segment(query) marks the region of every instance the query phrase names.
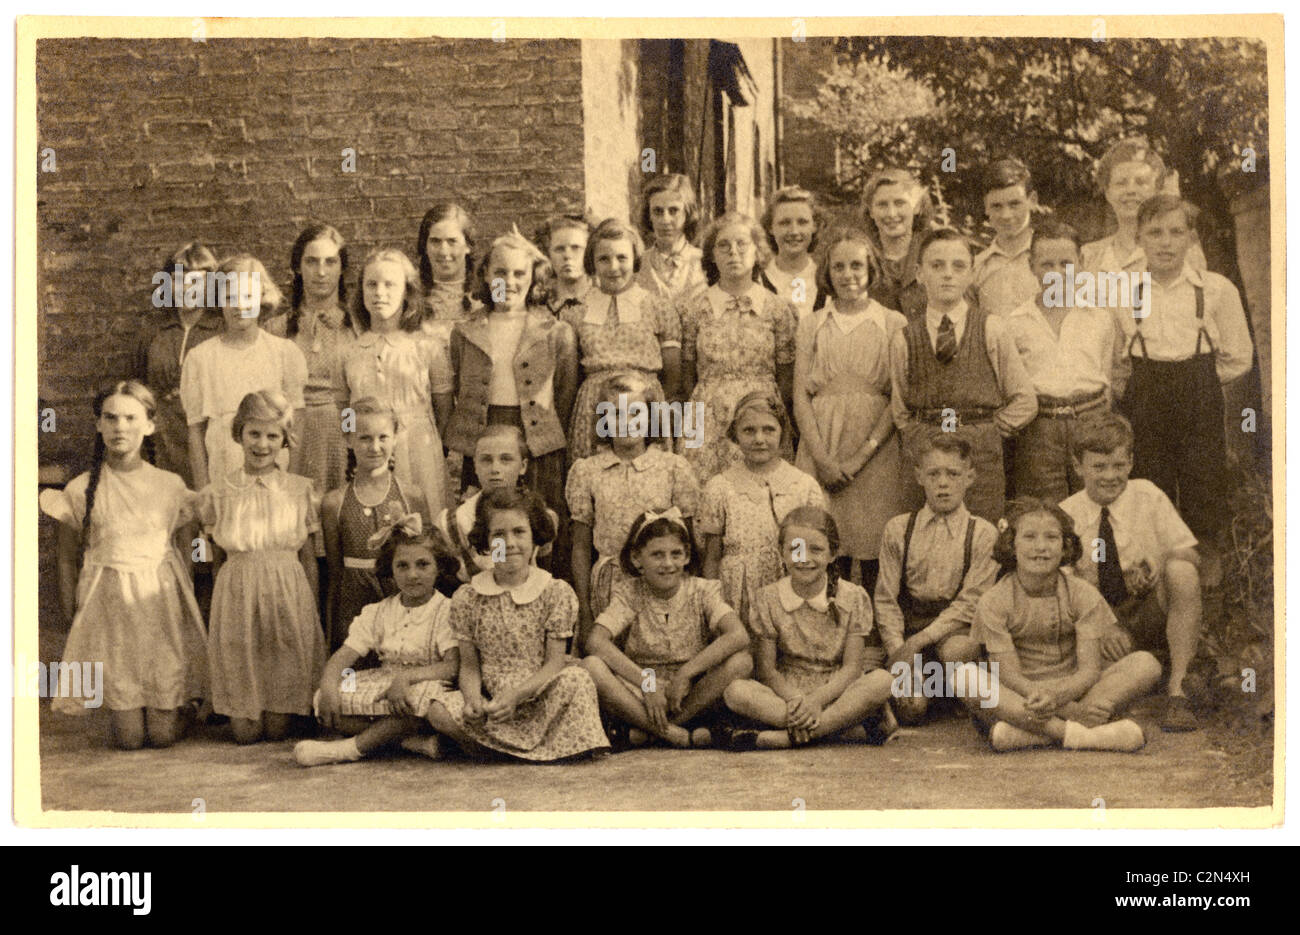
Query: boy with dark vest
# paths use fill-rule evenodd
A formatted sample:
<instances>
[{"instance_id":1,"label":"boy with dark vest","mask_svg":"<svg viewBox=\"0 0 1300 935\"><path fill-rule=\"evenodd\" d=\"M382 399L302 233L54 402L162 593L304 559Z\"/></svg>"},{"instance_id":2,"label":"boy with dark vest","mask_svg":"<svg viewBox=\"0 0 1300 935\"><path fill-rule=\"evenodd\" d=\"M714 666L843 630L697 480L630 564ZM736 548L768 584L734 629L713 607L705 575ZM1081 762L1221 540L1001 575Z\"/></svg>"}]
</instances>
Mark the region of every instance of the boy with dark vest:
<instances>
[{"instance_id":1,"label":"boy with dark vest","mask_svg":"<svg viewBox=\"0 0 1300 935\"><path fill-rule=\"evenodd\" d=\"M1002 515L1005 487L1002 438L1012 436L1031 421L1037 413L1037 397L1012 336L1000 316L989 316L964 298L973 278L970 243L956 230L942 229L929 232L921 243L919 279L926 291L927 307L924 316L916 316L893 336L890 352L894 420L902 437L905 464L916 468L920 444L933 427L958 435L969 441L975 477L968 496L969 510L993 523ZM919 491L914 488L912 498L919 506Z\"/></svg>"}]
</instances>

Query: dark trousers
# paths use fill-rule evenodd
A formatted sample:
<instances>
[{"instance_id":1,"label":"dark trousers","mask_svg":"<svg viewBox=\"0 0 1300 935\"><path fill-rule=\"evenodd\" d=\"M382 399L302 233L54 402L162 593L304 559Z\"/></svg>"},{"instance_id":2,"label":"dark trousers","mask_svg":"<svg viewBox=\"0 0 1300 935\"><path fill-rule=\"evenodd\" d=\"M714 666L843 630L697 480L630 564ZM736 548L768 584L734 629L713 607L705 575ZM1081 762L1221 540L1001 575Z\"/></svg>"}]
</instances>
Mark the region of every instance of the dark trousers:
<instances>
[{"instance_id":1,"label":"dark trousers","mask_svg":"<svg viewBox=\"0 0 1300 935\"><path fill-rule=\"evenodd\" d=\"M1176 505L1188 526L1201 538L1212 538L1221 527L1224 508L1226 457L1223 395L1211 353L1184 361L1166 362L1132 358L1133 369L1122 406L1132 424L1135 436L1133 476L1147 478L1161 488Z\"/></svg>"}]
</instances>

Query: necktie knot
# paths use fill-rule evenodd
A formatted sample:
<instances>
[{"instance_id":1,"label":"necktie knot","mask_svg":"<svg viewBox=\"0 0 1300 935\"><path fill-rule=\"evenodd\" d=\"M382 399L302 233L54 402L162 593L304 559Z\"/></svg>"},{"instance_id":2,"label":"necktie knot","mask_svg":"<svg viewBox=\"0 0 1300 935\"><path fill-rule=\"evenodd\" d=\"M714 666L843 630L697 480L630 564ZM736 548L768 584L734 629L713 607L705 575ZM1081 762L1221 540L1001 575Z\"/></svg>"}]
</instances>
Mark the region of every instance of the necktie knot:
<instances>
[{"instance_id":1,"label":"necktie knot","mask_svg":"<svg viewBox=\"0 0 1300 935\"><path fill-rule=\"evenodd\" d=\"M951 361L956 354L957 346L954 323L946 313L942 318L938 330L935 350L937 359L944 364Z\"/></svg>"}]
</instances>

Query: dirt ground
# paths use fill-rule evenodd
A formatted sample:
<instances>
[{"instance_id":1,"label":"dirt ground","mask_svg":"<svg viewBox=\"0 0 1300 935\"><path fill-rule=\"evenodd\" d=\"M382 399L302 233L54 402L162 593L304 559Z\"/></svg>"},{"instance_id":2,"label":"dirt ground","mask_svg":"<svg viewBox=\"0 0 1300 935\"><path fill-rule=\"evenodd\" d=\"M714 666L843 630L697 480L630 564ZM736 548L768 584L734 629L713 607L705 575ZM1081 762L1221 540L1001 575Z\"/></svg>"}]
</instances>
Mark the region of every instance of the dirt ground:
<instances>
[{"instance_id":1,"label":"dirt ground","mask_svg":"<svg viewBox=\"0 0 1300 935\"><path fill-rule=\"evenodd\" d=\"M1267 805L1267 792L1256 784L1233 782L1226 767L1229 755L1212 747L1208 733L1165 734L1142 716L1150 739L1146 748L1135 755L1037 750L996 755L961 715L946 716L922 728L904 730L882 748L850 743L788 751L736 754L719 751L633 750L593 761L558 765L473 762L453 756L437 763L403 752L361 763L303 769L292 760L290 742L237 747L218 728L205 728L172 750L114 751L107 746L107 716L101 711L80 719L56 715L45 709L42 716L41 773L45 809L191 813L194 798L203 798L207 812L490 811L501 804L513 811L790 810L800 798L808 810L883 809L1088 808L1100 796L1108 808L1198 807Z\"/></svg>"}]
</instances>

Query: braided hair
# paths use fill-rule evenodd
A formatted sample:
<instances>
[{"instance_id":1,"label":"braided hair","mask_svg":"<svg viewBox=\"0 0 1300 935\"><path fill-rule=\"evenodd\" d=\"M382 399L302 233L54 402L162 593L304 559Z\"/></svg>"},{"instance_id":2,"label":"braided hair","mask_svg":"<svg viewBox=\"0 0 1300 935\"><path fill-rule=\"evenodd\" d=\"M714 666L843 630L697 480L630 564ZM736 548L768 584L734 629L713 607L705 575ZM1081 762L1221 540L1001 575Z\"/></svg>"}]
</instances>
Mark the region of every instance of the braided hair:
<instances>
[{"instance_id":1,"label":"braided hair","mask_svg":"<svg viewBox=\"0 0 1300 935\"><path fill-rule=\"evenodd\" d=\"M350 406L354 414L354 428L350 434L356 435L355 421L364 415L382 415L389 416L392 420L394 435L401 431L402 425L394 409L375 397L367 396L358 400ZM356 457L352 445L348 443L346 457L345 480L351 482L355 477L357 465ZM388 468L390 472L395 472L395 455L390 455L388 462Z\"/></svg>"},{"instance_id":2,"label":"braided hair","mask_svg":"<svg viewBox=\"0 0 1300 935\"><path fill-rule=\"evenodd\" d=\"M840 539L837 526L832 516L819 506L805 505L790 510L780 524L778 536L779 549L784 550L787 544L787 533L790 528L796 526L804 526L818 531L825 535L833 559L838 555L840 544ZM837 627L841 623L838 608L834 601L841 573L833 560L827 566L827 597L829 604L829 611Z\"/></svg>"},{"instance_id":3,"label":"braided hair","mask_svg":"<svg viewBox=\"0 0 1300 935\"><path fill-rule=\"evenodd\" d=\"M101 418L104 404L111 397L121 395L134 399L145 408L148 417L152 422L156 409L156 400L151 390L143 383L133 378L105 385L94 397L92 407L96 422ZM84 553L91 526L91 520L97 489L101 476L106 450L102 435L97 431L95 436L91 470L85 496L86 501L81 533L81 548ZM141 455L146 461L153 462L153 438L146 435L141 446Z\"/></svg>"}]
</instances>

